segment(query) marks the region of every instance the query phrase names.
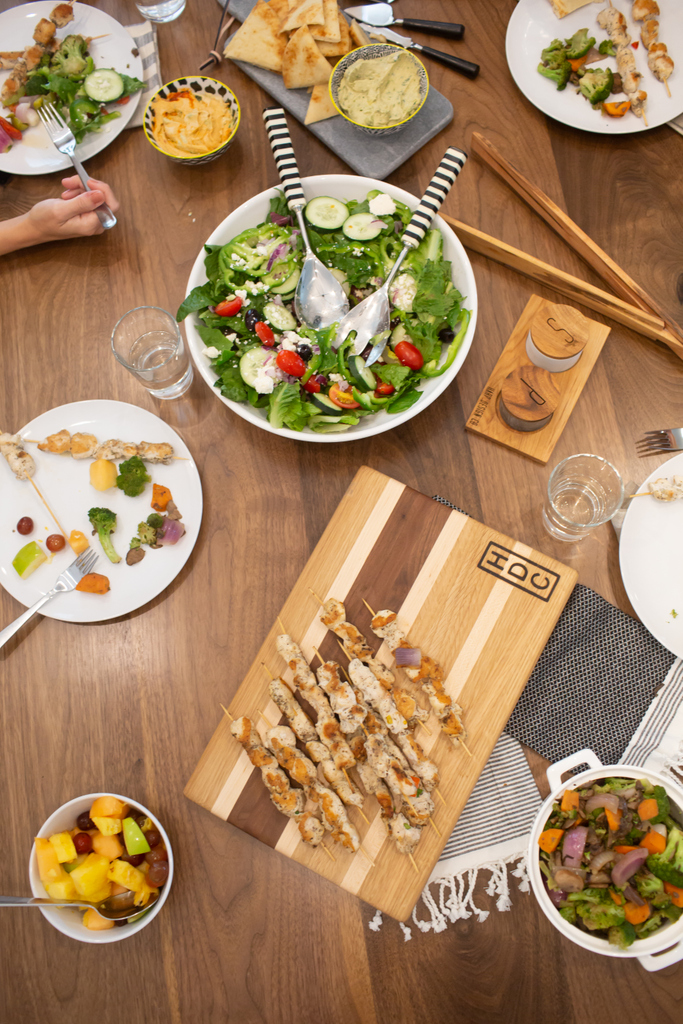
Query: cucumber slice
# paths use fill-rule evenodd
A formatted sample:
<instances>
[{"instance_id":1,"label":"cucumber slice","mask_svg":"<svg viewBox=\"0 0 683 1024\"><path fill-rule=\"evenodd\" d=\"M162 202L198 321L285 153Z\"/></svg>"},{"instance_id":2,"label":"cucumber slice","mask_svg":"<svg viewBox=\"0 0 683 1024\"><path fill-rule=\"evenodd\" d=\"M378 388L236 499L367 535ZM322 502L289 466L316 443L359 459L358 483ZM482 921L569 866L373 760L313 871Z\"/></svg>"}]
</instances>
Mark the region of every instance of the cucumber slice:
<instances>
[{"instance_id":1,"label":"cucumber slice","mask_svg":"<svg viewBox=\"0 0 683 1024\"><path fill-rule=\"evenodd\" d=\"M102 103L112 102L120 98L124 92L124 83L120 75L112 69L97 69L85 78L83 86L87 96L96 101Z\"/></svg>"},{"instance_id":2,"label":"cucumber slice","mask_svg":"<svg viewBox=\"0 0 683 1024\"><path fill-rule=\"evenodd\" d=\"M371 213L358 213L347 218L342 227L343 233L348 237L354 240L367 241L377 237L385 227L385 223Z\"/></svg>"},{"instance_id":3,"label":"cucumber slice","mask_svg":"<svg viewBox=\"0 0 683 1024\"><path fill-rule=\"evenodd\" d=\"M296 267L293 272L279 285L271 286L270 291L277 294L282 294L284 295L294 291L300 277L300 270Z\"/></svg>"},{"instance_id":4,"label":"cucumber slice","mask_svg":"<svg viewBox=\"0 0 683 1024\"><path fill-rule=\"evenodd\" d=\"M366 366L365 361L362 356L355 356L353 355L348 358L348 366L355 383L360 391L365 392L370 391L375 389L377 385L375 374Z\"/></svg>"},{"instance_id":5,"label":"cucumber slice","mask_svg":"<svg viewBox=\"0 0 683 1024\"><path fill-rule=\"evenodd\" d=\"M304 212L307 220L311 225L320 231L332 231L340 229L350 215L347 206L339 200L325 196L313 198L306 206Z\"/></svg>"},{"instance_id":6,"label":"cucumber slice","mask_svg":"<svg viewBox=\"0 0 683 1024\"><path fill-rule=\"evenodd\" d=\"M389 343L392 349L400 342L406 340L410 341L411 340L403 323L399 323L392 332L389 341Z\"/></svg>"},{"instance_id":7,"label":"cucumber slice","mask_svg":"<svg viewBox=\"0 0 683 1024\"><path fill-rule=\"evenodd\" d=\"M338 419L345 414L345 410L342 409L330 400L327 395L320 393L313 393L308 396L308 401L312 404L322 413L329 417L333 417Z\"/></svg>"},{"instance_id":8,"label":"cucumber slice","mask_svg":"<svg viewBox=\"0 0 683 1024\"><path fill-rule=\"evenodd\" d=\"M257 347L249 350L242 355L239 365L239 370L243 380L250 387L254 387L257 376L259 371L269 357L272 359L272 350L261 347Z\"/></svg>"},{"instance_id":9,"label":"cucumber slice","mask_svg":"<svg viewBox=\"0 0 683 1024\"><path fill-rule=\"evenodd\" d=\"M264 314L272 326L281 331L295 330L297 327L297 322L293 315L283 306L275 303L267 302L264 307Z\"/></svg>"}]
</instances>

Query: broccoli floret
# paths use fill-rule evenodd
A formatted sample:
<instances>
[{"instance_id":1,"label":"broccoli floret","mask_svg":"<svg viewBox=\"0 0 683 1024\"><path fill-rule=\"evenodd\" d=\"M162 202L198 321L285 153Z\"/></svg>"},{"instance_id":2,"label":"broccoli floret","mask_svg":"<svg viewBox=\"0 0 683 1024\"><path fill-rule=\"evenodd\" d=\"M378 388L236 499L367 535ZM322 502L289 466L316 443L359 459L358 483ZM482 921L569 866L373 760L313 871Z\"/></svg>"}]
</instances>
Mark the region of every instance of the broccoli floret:
<instances>
[{"instance_id":1,"label":"broccoli floret","mask_svg":"<svg viewBox=\"0 0 683 1024\"><path fill-rule=\"evenodd\" d=\"M142 542L138 536L136 536L131 539L129 546L131 550L136 549L140 547Z\"/></svg>"},{"instance_id":2,"label":"broccoli floret","mask_svg":"<svg viewBox=\"0 0 683 1024\"><path fill-rule=\"evenodd\" d=\"M643 939L657 931L666 920L661 913L654 913L645 921L635 926L636 935L638 939Z\"/></svg>"},{"instance_id":3,"label":"broccoli floret","mask_svg":"<svg viewBox=\"0 0 683 1024\"><path fill-rule=\"evenodd\" d=\"M577 913L582 919L585 926L590 930L607 930L624 922L625 916L623 907L615 904L610 899L610 904L604 903L599 904L585 903L577 905Z\"/></svg>"},{"instance_id":4,"label":"broccoli floret","mask_svg":"<svg viewBox=\"0 0 683 1024\"><path fill-rule=\"evenodd\" d=\"M158 513L153 513L148 516L146 523L155 530L160 530L164 523L164 517Z\"/></svg>"},{"instance_id":5,"label":"broccoli floret","mask_svg":"<svg viewBox=\"0 0 683 1024\"><path fill-rule=\"evenodd\" d=\"M638 893L645 899L651 899L664 891L664 884L662 880L651 874L642 876L636 875L635 882Z\"/></svg>"},{"instance_id":6,"label":"broccoli floret","mask_svg":"<svg viewBox=\"0 0 683 1024\"><path fill-rule=\"evenodd\" d=\"M115 564L121 561L120 557L116 552L113 546L110 535L115 530L117 518L115 513L108 509L104 508L91 508L88 513L88 517L97 534L104 552L111 562Z\"/></svg>"},{"instance_id":7,"label":"broccoli floret","mask_svg":"<svg viewBox=\"0 0 683 1024\"><path fill-rule=\"evenodd\" d=\"M670 803L664 787L660 786L655 786L653 790L652 797L656 800L658 808L658 812L656 816L649 819L649 824L655 824L663 822L668 818L670 811Z\"/></svg>"},{"instance_id":8,"label":"broccoli floret","mask_svg":"<svg viewBox=\"0 0 683 1024\"><path fill-rule=\"evenodd\" d=\"M145 466L142 459L136 455L131 458L121 463L116 481L117 487L122 490L127 496L134 497L140 495L144 489L145 484L151 480L151 476L146 471Z\"/></svg>"},{"instance_id":9,"label":"broccoli floret","mask_svg":"<svg viewBox=\"0 0 683 1024\"><path fill-rule=\"evenodd\" d=\"M611 92L613 84L613 75L610 69L602 69L598 68L586 72L581 79L579 86L579 90L589 101L593 106L607 99Z\"/></svg>"},{"instance_id":10,"label":"broccoli floret","mask_svg":"<svg viewBox=\"0 0 683 1024\"><path fill-rule=\"evenodd\" d=\"M625 921L622 924L610 927L608 934L608 941L613 944L622 949L628 948L636 940L636 933L633 925Z\"/></svg>"},{"instance_id":11,"label":"broccoli floret","mask_svg":"<svg viewBox=\"0 0 683 1024\"><path fill-rule=\"evenodd\" d=\"M576 912L576 907L572 906L566 906L559 909L560 914L568 923L575 924L577 915Z\"/></svg>"},{"instance_id":12,"label":"broccoli floret","mask_svg":"<svg viewBox=\"0 0 683 1024\"><path fill-rule=\"evenodd\" d=\"M566 55L568 60L576 59L585 55L594 46L596 41L594 37L588 37L588 28L582 28L575 33L569 40L566 40Z\"/></svg>"},{"instance_id":13,"label":"broccoli floret","mask_svg":"<svg viewBox=\"0 0 683 1024\"><path fill-rule=\"evenodd\" d=\"M87 66L87 44L85 38L79 35L68 35L62 42L59 48L52 58L50 65L53 70L66 77L82 75Z\"/></svg>"},{"instance_id":14,"label":"broccoli floret","mask_svg":"<svg viewBox=\"0 0 683 1024\"><path fill-rule=\"evenodd\" d=\"M604 39L600 44L598 49L600 54L610 56L616 56L616 50L613 43L611 39Z\"/></svg>"},{"instance_id":15,"label":"broccoli floret","mask_svg":"<svg viewBox=\"0 0 683 1024\"><path fill-rule=\"evenodd\" d=\"M543 64L551 67L555 67L566 60L566 48L564 43L559 39L555 39L548 47L542 50L541 57Z\"/></svg>"},{"instance_id":16,"label":"broccoli floret","mask_svg":"<svg viewBox=\"0 0 683 1024\"><path fill-rule=\"evenodd\" d=\"M546 66L542 63L538 65L538 72L556 83L558 92L564 90L569 79L572 69L568 61L564 60L554 67Z\"/></svg>"},{"instance_id":17,"label":"broccoli floret","mask_svg":"<svg viewBox=\"0 0 683 1024\"><path fill-rule=\"evenodd\" d=\"M659 878L677 887L683 887L683 833L677 828L671 828L665 850L661 853L649 856L646 863L650 871Z\"/></svg>"},{"instance_id":18,"label":"broccoli floret","mask_svg":"<svg viewBox=\"0 0 683 1024\"><path fill-rule=\"evenodd\" d=\"M683 913L683 908L676 906L672 903L667 906L661 908L661 912L669 921L677 922Z\"/></svg>"},{"instance_id":19,"label":"broccoli floret","mask_svg":"<svg viewBox=\"0 0 683 1024\"><path fill-rule=\"evenodd\" d=\"M157 539L157 530L147 523L141 522L138 526L138 544L147 544L151 546L155 546Z\"/></svg>"}]
</instances>

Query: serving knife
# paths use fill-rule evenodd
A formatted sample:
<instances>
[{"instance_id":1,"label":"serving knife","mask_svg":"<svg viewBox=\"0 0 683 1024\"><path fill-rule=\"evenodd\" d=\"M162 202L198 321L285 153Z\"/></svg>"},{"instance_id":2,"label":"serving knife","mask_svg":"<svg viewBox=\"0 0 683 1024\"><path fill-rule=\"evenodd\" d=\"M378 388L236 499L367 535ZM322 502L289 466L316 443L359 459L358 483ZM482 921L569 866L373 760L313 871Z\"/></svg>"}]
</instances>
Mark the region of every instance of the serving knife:
<instances>
[{"instance_id":1,"label":"serving knife","mask_svg":"<svg viewBox=\"0 0 683 1024\"><path fill-rule=\"evenodd\" d=\"M383 2L344 9L344 13L358 20L366 23L374 27L385 27L396 25L409 29L414 29L428 33L458 40L463 38L465 29L462 24L413 19L395 18L393 10L389 3Z\"/></svg>"},{"instance_id":2,"label":"serving knife","mask_svg":"<svg viewBox=\"0 0 683 1024\"><path fill-rule=\"evenodd\" d=\"M443 51L433 49L414 42L411 38L383 26L381 33L387 40L405 48L415 50L422 55L442 64L471 79L475 79L481 70L479 65ZM369 34L377 33L376 27L366 23L361 23L361 27Z\"/></svg>"}]
</instances>

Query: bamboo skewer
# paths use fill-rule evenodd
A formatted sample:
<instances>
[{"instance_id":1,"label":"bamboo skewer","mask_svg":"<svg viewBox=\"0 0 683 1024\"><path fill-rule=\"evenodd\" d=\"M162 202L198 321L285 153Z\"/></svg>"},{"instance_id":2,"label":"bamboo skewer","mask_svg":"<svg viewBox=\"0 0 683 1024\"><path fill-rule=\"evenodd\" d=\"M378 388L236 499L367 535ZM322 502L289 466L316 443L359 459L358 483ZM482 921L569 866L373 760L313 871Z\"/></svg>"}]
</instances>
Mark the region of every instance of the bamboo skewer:
<instances>
[{"instance_id":1,"label":"bamboo skewer","mask_svg":"<svg viewBox=\"0 0 683 1024\"><path fill-rule=\"evenodd\" d=\"M359 852L363 853L363 854L372 866L374 868L376 867L376 863L370 856L361 844L359 846Z\"/></svg>"},{"instance_id":2,"label":"bamboo skewer","mask_svg":"<svg viewBox=\"0 0 683 1024\"><path fill-rule=\"evenodd\" d=\"M668 85L668 81L664 79L664 85L666 89L669 98L671 98L671 93L670 89Z\"/></svg>"},{"instance_id":3,"label":"bamboo skewer","mask_svg":"<svg viewBox=\"0 0 683 1024\"><path fill-rule=\"evenodd\" d=\"M55 514L52 510L49 504L34 481L31 477L27 477L27 478L33 487L57 526L61 534L67 539L69 535L68 534L61 525Z\"/></svg>"},{"instance_id":4,"label":"bamboo skewer","mask_svg":"<svg viewBox=\"0 0 683 1024\"><path fill-rule=\"evenodd\" d=\"M324 851L332 861L336 863L336 859L329 849L321 841L319 845Z\"/></svg>"},{"instance_id":5,"label":"bamboo skewer","mask_svg":"<svg viewBox=\"0 0 683 1024\"><path fill-rule=\"evenodd\" d=\"M233 716L230 713L221 702L220 706L227 717L232 723L234 720Z\"/></svg>"},{"instance_id":6,"label":"bamboo skewer","mask_svg":"<svg viewBox=\"0 0 683 1024\"><path fill-rule=\"evenodd\" d=\"M438 788L435 788L434 792L436 792L439 797L444 805L444 806L448 806L443 796Z\"/></svg>"},{"instance_id":7,"label":"bamboo skewer","mask_svg":"<svg viewBox=\"0 0 683 1024\"><path fill-rule=\"evenodd\" d=\"M414 869L417 875L418 873L419 876L419 870L415 860L412 853L409 853L408 856Z\"/></svg>"}]
</instances>

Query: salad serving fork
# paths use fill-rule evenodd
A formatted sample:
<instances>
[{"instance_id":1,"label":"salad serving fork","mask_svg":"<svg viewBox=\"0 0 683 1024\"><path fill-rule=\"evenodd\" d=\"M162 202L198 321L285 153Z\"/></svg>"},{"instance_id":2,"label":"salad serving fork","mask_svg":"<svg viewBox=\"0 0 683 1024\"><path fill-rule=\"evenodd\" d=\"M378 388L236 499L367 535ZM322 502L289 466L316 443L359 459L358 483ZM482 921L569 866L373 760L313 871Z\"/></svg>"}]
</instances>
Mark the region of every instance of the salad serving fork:
<instances>
[{"instance_id":1,"label":"salad serving fork","mask_svg":"<svg viewBox=\"0 0 683 1024\"><path fill-rule=\"evenodd\" d=\"M88 177L83 166L75 155L76 140L73 133L55 107L50 104L44 104L36 110L46 130L48 135L58 151L70 157L73 164L86 191L92 191L88 184ZM117 219L106 203L94 210L105 229L110 229L116 225Z\"/></svg>"},{"instance_id":2,"label":"salad serving fork","mask_svg":"<svg viewBox=\"0 0 683 1024\"><path fill-rule=\"evenodd\" d=\"M637 453L639 457L669 451L683 451L683 428L669 428L658 430L646 431L643 437L636 441Z\"/></svg>"},{"instance_id":3,"label":"salad serving fork","mask_svg":"<svg viewBox=\"0 0 683 1024\"><path fill-rule=\"evenodd\" d=\"M88 548L79 555L72 564L65 569L59 576L53 588L49 591L0 633L0 648L49 601L57 594L73 590L84 576L91 572L98 559L98 554L94 549Z\"/></svg>"}]
</instances>

